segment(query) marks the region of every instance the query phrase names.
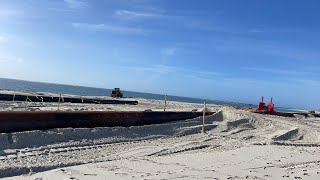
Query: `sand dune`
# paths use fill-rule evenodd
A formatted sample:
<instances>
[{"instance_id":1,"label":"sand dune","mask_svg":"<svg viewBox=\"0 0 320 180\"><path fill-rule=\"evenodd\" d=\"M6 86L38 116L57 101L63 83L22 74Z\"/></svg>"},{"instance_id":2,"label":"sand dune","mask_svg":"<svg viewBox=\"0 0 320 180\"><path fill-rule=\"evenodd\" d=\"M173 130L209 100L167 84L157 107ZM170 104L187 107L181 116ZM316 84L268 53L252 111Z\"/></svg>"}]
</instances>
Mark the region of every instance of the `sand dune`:
<instances>
[{"instance_id":1,"label":"sand dune","mask_svg":"<svg viewBox=\"0 0 320 180\"><path fill-rule=\"evenodd\" d=\"M202 122L200 118L163 124L125 128L121 127L109 128L56 129L44 131L35 131L4 134L0 134L0 177L7 179L119 179L268 179L320 179L320 118L289 118L255 114L225 106L208 105L209 109L218 113L206 118L206 134L200 134ZM163 101L147 100L140 99L141 103L138 107L114 105L104 106L103 109L145 109L160 110L163 106ZM186 103L170 102L169 109L178 110L202 109L202 105ZM62 105L62 108L68 109L90 107L86 105L81 104L77 105ZM47 104L43 109L56 108L52 104ZM102 108L98 105L89 108Z\"/></svg>"}]
</instances>

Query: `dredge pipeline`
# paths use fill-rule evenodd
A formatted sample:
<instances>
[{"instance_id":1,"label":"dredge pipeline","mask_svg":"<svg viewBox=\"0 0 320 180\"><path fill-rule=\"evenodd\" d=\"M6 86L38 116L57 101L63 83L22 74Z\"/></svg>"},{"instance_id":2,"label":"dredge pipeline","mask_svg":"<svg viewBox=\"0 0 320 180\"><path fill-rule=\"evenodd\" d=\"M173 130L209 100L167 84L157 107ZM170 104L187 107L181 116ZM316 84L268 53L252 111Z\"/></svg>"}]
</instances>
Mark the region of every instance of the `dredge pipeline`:
<instances>
[{"instance_id":1,"label":"dredge pipeline","mask_svg":"<svg viewBox=\"0 0 320 180\"><path fill-rule=\"evenodd\" d=\"M141 112L133 111L118 111L114 112L110 111L105 112L103 111L33 111L35 112L27 111L0 111L0 133L7 133L24 131L37 130L44 130L58 128L66 128L70 127L75 128L83 128L106 127L111 127L120 126L124 127L157 124L174 121L190 119L202 116L202 112L155 112L139 111ZM214 112L209 112L205 115L210 115L214 114Z\"/></svg>"},{"instance_id":2,"label":"dredge pipeline","mask_svg":"<svg viewBox=\"0 0 320 180\"><path fill-rule=\"evenodd\" d=\"M131 100L127 100L107 99L92 98L72 97L66 97L48 96L41 96L29 95L9 94L0 94L0 101L21 101L40 102L59 102L74 103L78 103L97 104L122 104L137 105L139 101Z\"/></svg>"}]
</instances>

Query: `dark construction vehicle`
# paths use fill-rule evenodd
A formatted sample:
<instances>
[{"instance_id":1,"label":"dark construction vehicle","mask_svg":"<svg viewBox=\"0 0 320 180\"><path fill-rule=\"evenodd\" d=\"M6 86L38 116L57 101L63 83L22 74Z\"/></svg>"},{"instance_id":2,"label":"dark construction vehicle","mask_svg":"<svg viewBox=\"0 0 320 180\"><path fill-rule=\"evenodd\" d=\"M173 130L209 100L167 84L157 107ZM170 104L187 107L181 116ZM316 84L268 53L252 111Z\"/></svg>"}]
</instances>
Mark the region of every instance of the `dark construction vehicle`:
<instances>
[{"instance_id":1,"label":"dark construction vehicle","mask_svg":"<svg viewBox=\"0 0 320 180\"><path fill-rule=\"evenodd\" d=\"M114 88L114 90L112 90L111 95L111 97L120 98L124 97L123 96L123 94L120 89L120 88Z\"/></svg>"}]
</instances>

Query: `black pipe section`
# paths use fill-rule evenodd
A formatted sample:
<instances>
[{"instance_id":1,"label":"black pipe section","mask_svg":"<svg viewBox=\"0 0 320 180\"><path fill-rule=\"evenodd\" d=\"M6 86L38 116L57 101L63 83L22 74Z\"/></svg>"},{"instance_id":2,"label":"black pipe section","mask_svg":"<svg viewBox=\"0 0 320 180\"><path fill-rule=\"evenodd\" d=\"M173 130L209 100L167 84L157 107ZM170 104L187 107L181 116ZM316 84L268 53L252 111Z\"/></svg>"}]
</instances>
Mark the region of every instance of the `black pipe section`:
<instances>
[{"instance_id":1,"label":"black pipe section","mask_svg":"<svg viewBox=\"0 0 320 180\"><path fill-rule=\"evenodd\" d=\"M202 116L202 112L152 112L138 111L140 112L133 111L119 112L109 111L105 112L101 111L40 111L33 112L29 111L0 111L0 133L5 133L25 131L36 130L44 130L56 128L83 128L106 127L111 127L120 126L124 127L157 124L174 121L190 119ZM206 115L212 115L214 112L207 112Z\"/></svg>"},{"instance_id":2,"label":"black pipe section","mask_svg":"<svg viewBox=\"0 0 320 180\"><path fill-rule=\"evenodd\" d=\"M97 104L120 104L137 105L138 103L138 101L132 100L124 100L108 99L104 100L104 99L82 98L78 97L65 97L61 98L53 96L54 97L48 96L38 96L30 95L32 96L24 95L23 95L3 94L0 94L0 101L14 101L12 100L18 101L22 101L41 102L59 102L59 98L60 100L60 102L73 103L78 103Z\"/></svg>"}]
</instances>

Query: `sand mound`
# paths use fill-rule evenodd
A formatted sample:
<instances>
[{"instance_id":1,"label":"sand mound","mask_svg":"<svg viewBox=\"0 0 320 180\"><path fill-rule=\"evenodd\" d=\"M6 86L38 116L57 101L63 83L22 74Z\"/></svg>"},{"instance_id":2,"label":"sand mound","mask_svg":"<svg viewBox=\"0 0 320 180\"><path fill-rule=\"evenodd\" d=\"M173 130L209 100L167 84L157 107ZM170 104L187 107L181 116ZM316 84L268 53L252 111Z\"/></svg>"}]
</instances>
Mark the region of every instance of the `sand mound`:
<instances>
[{"instance_id":1,"label":"sand mound","mask_svg":"<svg viewBox=\"0 0 320 180\"><path fill-rule=\"evenodd\" d=\"M251 130L255 129L254 124L255 123L253 123L248 119L238 119L240 120L231 121L227 122L225 126L225 130L221 131L222 132L228 132L232 134L236 134L244 131Z\"/></svg>"},{"instance_id":2,"label":"sand mound","mask_svg":"<svg viewBox=\"0 0 320 180\"><path fill-rule=\"evenodd\" d=\"M217 134L218 133L236 134L244 131L253 130L257 128L258 124L256 124L257 120L255 117L250 114L246 112L238 111L234 109L230 108L227 109L224 109L223 114L223 122L219 124L217 129L215 130Z\"/></svg>"},{"instance_id":3,"label":"sand mound","mask_svg":"<svg viewBox=\"0 0 320 180\"><path fill-rule=\"evenodd\" d=\"M295 128L297 129L290 130L286 132L285 133L278 136L272 139L280 141L293 140L300 140L304 137L303 136L300 132L299 134L299 128Z\"/></svg>"},{"instance_id":4,"label":"sand mound","mask_svg":"<svg viewBox=\"0 0 320 180\"><path fill-rule=\"evenodd\" d=\"M255 129L254 128L254 123L253 123L248 119L242 119L238 120L229 122L227 122L227 125L228 129L241 128Z\"/></svg>"},{"instance_id":5,"label":"sand mound","mask_svg":"<svg viewBox=\"0 0 320 180\"><path fill-rule=\"evenodd\" d=\"M280 141L290 141L305 142L320 143L320 133L318 130L302 128L294 128L296 129L289 130L286 132L274 138L273 139L273 140Z\"/></svg>"},{"instance_id":6,"label":"sand mound","mask_svg":"<svg viewBox=\"0 0 320 180\"><path fill-rule=\"evenodd\" d=\"M38 130L32 131L9 133L0 133L0 150L3 149L31 148L55 144L59 144L59 146L101 144L122 142L156 138L170 136L182 136L201 133L202 117L192 119L167 123L142 126L124 127L110 127L88 128L69 128L55 129L43 131ZM206 130L212 130L217 126L212 123L215 121L221 121L222 113L220 112L206 117Z\"/></svg>"}]
</instances>

